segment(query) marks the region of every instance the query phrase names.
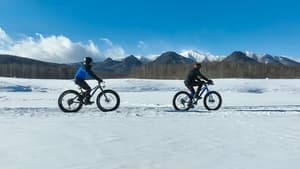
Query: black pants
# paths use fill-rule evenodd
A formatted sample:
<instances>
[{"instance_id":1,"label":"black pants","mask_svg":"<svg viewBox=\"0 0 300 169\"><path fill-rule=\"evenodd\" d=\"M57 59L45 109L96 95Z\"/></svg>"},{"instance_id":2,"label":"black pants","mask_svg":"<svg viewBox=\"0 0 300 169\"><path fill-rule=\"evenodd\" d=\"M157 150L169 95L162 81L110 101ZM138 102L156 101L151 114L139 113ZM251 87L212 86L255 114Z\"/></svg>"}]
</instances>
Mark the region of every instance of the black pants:
<instances>
[{"instance_id":1,"label":"black pants","mask_svg":"<svg viewBox=\"0 0 300 169\"><path fill-rule=\"evenodd\" d=\"M198 95L201 89L204 82L202 81L200 81L196 82L196 81L188 83L189 82L184 81L185 85L190 91L191 93L190 92L191 97L194 97L195 93L195 91L194 86L198 86L198 88L196 94Z\"/></svg>"},{"instance_id":2,"label":"black pants","mask_svg":"<svg viewBox=\"0 0 300 169\"><path fill-rule=\"evenodd\" d=\"M86 90L86 94L88 94L89 96L91 89L91 87L87 84L85 80L80 79L76 78L75 80L75 84L79 85L79 86L85 90Z\"/></svg>"}]
</instances>

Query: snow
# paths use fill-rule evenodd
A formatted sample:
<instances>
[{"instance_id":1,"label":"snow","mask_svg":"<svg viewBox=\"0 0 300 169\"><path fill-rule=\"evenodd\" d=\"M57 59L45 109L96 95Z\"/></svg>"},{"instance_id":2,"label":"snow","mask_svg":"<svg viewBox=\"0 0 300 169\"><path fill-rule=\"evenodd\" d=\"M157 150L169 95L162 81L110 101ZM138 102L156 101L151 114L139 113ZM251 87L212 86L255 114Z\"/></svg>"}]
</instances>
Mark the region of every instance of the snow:
<instances>
[{"instance_id":1,"label":"snow","mask_svg":"<svg viewBox=\"0 0 300 169\"><path fill-rule=\"evenodd\" d=\"M186 89L181 80L116 79L106 79L106 87L116 91L120 94L121 102L120 108L112 112L100 112L95 105L85 106L77 113L62 113L57 106L57 99L60 93L67 89L77 89L76 85L70 80L51 80L0 78L0 167L7 169L37 169L41 168L46 169L86 169L90 168L121 169L197 169L201 168L220 169L228 168L237 169L275 169L296 168L300 167L300 106L299 102L300 88L300 79L214 79L215 85L208 88L218 91L223 97L223 105L219 111L210 112L204 109L202 103L194 109L187 112L176 112L172 106L172 98L175 92ZM97 83L93 81L88 82L93 86Z\"/></svg>"},{"instance_id":2,"label":"snow","mask_svg":"<svg viewBox=\"0 0 300 169\"><path fill-rule=\"evenodd\" d=\"M197 62L206 62L221 61L226 57L224 56L216 56L209 53L205 53L203 52L201 53L197 51L193 50L184 50L179 54L187 58L189 58Z\"/></svg>"},{"instance_id":3,"label":"snow","mask_svg":"<svg viewBox=\"0 0 300 169\"><path fill-rule=\"evenodd\" d=\"M247 56L257 61L261 62L263 56L268 55L266 54L259 54L249 51L245 51L246 56Z\"/></svg>"}]
</instances>

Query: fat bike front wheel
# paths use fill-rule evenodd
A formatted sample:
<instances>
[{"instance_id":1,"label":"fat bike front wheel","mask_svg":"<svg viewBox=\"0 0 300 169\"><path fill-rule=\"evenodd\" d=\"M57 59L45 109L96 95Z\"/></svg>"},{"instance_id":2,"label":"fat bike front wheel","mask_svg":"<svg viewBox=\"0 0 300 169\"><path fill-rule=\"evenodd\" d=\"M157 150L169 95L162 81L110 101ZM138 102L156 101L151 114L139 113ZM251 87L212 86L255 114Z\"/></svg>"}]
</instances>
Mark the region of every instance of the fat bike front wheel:
<instances>
[{"instance_id":1,"label":"fat bike front wheel","mask_svg":"<svg viewBox=\"0 0 300 169\"><path fill-rule=\"evenodd\" d=\"M119 106L120 102L120 98L118 94L115 91L111 90L104 90L104 91L100 93L97 97L97 101L96 99L97 106L101 111L105 112L112 111L116 110Z\"/></svg>"},{"instance_id":2,"label":"fat bike front wheel","mask_svg":"<svg viewBox=\"0 0 300 169\"><path fill-rule=\"evenodd\" d=\"M221 107L222 103L222 99L221 95L217 92L215 91L212 91L208 92L205 96L203 101L204 103L205 108L208 110L217 110Z\"/></svg>"}]
</instances>

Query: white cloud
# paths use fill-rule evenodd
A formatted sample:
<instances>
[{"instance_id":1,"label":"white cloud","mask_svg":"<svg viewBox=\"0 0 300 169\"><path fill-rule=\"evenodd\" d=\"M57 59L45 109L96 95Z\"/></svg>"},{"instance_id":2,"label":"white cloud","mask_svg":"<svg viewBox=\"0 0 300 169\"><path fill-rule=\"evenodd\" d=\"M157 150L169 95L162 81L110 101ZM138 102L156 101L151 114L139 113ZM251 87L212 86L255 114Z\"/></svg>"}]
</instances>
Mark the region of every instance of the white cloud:
<instances>
[{"instance_id":1,"label":"white cloud","mask_svg":"<svg viewBox=\"0 0 300 169\"><path fill-rule=\"evenodd\" d=\"M104 42L106 44L110 46L113 46L113 43L110 39L106 38L101 38L100 40Z\"/></svg>"},{"instance_id":2,"label":"white cloud","mask_svg":"<svg viewBox=\"0 0 300 169\"><path fill-rule=\"evenodd\" d=\"M0 26L0 46L1 44L0 48L2 46L10 45L8 44L12 43L12 40Z\"/></svg>"},{"instance_id":3,"label":"white cloud","mask_svg":"<svg viewBox=\"0 0 300 169\"><path fill-rule=\"evenodd\" d=\"M107 49L105 53L104 54L106 58L111 57L109 58L116 59L120 59L126 57L126 54L124 50L121 46L114 46L111 48Z\"/></svg>"},{"instance_id":4,"label":"white cloud","mask_svg":"<svg viewBox=\"0 0 300 169\"><path fill-rule=\"evenodd\" d=\"M137 47L142 49L146 48L146 43L143 41L139 41Z\"/></svg>"},{"instance_id":5,"label":"white cloud","mask_svg":"<svg viewBox=\"0 0 300 169\"><path fill-rule=\"evenodd\" d=\"M94 58L97 60L103 59L100 54L98 47L92 41L87 42L89 43L75 42L71 41L70 39L62 35L57 36L53 35L45 37L41 34L37 33L37 37L28 36L16 41L12 39L0 28L0 53L2 53L20 56L46 61L61 63L69 63L81 61L84 57L89 56Z\"/></svg>"},{"instance_id":6,"label":"white cloud","mask_svg":"<svg viewBox=\"0 0 300 169\"><path fill-rule=\"evenodd\" d=\"M107 58L117 59L121 59L125 57L126 57L126 53L124 49L123 50L122 46L114 44L109 38L100 38L100 40L104 42L104 43L110 47L106 48L105 52L104 53L104 57Z\"/></svg>"}]
</instances>

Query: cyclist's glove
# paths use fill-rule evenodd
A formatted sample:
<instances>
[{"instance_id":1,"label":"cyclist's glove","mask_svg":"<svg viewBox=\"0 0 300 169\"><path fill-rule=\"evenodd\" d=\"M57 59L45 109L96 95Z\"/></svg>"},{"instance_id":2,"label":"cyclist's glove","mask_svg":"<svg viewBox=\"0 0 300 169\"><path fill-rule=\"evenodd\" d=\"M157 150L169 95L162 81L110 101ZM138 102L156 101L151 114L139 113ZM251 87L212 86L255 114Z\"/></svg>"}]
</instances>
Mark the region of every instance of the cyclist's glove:
<instances>
[{"instance_id":1,"label":"cyclist's glove","mask_svg":"<svg viewBox=\"0 0 300 169\"><path fill-rule=\"evenodd\" d=\"M208 84L213 84L213 81L212 80L208 80Z\"/></svg>"},{"instance_id":2,"label":"cyclist's glove","mask_svg":"<svg viewBox=\"0 0 300 169\"><path fill-rule=\"evenodd\" d=\"M101 79L98 80L99 84L100 83L104 81Z\"/></svg>"}]
</instances>

